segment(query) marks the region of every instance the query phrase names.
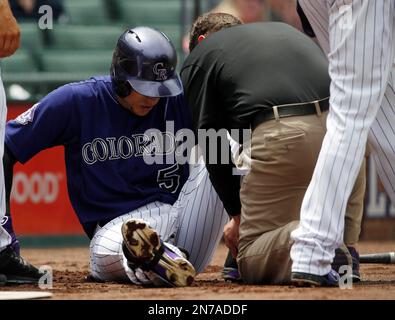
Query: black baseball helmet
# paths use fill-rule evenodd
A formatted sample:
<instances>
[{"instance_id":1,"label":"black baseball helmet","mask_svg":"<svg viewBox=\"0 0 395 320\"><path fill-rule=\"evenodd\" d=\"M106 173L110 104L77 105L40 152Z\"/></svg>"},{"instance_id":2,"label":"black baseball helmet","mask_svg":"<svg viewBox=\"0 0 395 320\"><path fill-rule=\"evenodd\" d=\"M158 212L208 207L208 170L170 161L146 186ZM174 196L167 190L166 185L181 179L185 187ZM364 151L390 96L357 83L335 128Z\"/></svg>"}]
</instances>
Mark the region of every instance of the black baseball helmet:
<instances>
[{"instance_id":1,"label":"black baseball helmet","mask_svg":"<svg viewBox=\"0 0 395 320\"><path fill-rule=\"evenodd\" d=\"M132 89L145 96L152 97L166 97L179 95L182 91L182 84L178 74L176 73L177 57L176 51L173 45L169 39L164 33L148 27L137 27L128 30L123 33L118 40L113 56L110 72L113 86L116 93L119 97L125 97L129 95Z\"/></svg>"}]
</instances>

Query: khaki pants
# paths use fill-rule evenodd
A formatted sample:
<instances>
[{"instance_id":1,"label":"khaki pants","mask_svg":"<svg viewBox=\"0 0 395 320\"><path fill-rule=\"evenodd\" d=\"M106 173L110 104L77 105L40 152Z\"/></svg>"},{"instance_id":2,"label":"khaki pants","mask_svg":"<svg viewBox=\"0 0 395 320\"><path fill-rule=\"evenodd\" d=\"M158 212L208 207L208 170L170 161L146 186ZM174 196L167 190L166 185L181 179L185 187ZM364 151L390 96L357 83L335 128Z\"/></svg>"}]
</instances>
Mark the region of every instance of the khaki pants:
<instances>
[{"instance_id":1,"label":"khaki pants","mask_svg":"<svg viewBox=\"0 0 395 320\"><path fill-rule=\"evenodd\" d=\"M290 279L292 262L290 256L290 251L292 244L290 234L298 225L302 200L311 178L325 133L326 112L320 116L312 115L280 118L279 121L273 120L262 123L252 132L251 151L251 170L243 179L240 194L242 205L238 262L240 274L245 282L257 284L261 283L274 284L288 283ZM349 201L346 212L344 243L353 244L358 242L363 209L363 201L365 190L365 161L364 161Z\"/></svg>"}]
</instances>

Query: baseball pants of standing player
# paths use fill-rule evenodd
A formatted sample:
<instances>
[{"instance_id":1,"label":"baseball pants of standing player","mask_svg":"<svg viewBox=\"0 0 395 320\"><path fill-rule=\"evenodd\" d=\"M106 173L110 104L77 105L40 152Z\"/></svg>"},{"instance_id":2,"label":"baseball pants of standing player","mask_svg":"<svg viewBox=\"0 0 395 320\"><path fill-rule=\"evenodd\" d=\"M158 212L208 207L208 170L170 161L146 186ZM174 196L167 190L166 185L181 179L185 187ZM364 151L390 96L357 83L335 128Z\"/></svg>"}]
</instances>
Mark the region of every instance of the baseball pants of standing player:
<instances>
[{"instance_id":1,"label":"baseball pants of standing player","mask_svg":"<svg viewBox=\"0 0 395 320\"><path fill-rule=\"evenodd\" d=\"M5 187L4 180L3 163L4 143L5 127L7 110L6 103L6 98L3 85L1 78L1 69L0 72L0 252L7 246L11 243L11 238L7 231L1 226L4 221L5 211Z\"/></svg>"},{"instance_id":2,"label":"baseball pants of standing player","mask_svg":"<svg viewBox=\"0 0 395 320\"><path fill-rule=\"evenodd\" d=\"M316 34L318 41L329 58L329 72L332 80L330 90L331 94L330 107L327 124L327 130L312 179L302 204L300 227L292 234L295 244L292 248L293 271L322 275L328 274L335 249L342 242L343 236L345 208L364 156L365 146L368 138L372 148L371 152L376 163L378 174L391 200L395 204L395 100L394 81L395 71L393 67L395 39L395 1L388 0L301 0L300 3Z\"/></svg>"},{"instance_id":3,"label":"baseball pants of standing player","mask_svg":"<svg viewBox=\"0 0 395 320\"><path fill-rule=\"evenodd\" d=\"M190 254L189 259L198 273L203 271L211 260L222 237L224 226L229 218L222 204L209 179L207 170L204 164L198 163L192 166L189 178L183 187L177 200L173 206L159 202L154 202L119 217L111 221L97 230L91 242L90 253L91 273L96 279L104 281L126 282L130 281L124 268L128 268L122 250L122 244L123 240L121 232L122 223L131 218L139 218L144 220L159 233L162 240L187 250Z\"/></svg>"},{"instance_id":4,"label":"baseball pants of standing player","mask_svg":"<svg viewBox=\"0 0 395 320\"><path fill-rule=\"evenodd\" d=\"M312 175L325 133L325 126L326 112L320 116L312 115L279 118L279 121L273 120L262 123L252 132L251 151L252 163L250 172L244 177L240 193L242 205L238 262L241 275L245 282L259 284L284 284L290 281L292 260L291 262L290 251L293 242L290 236L291 232L297 228L302 200ZM363 209L363 201L365 189L365 167L362 167L347 208L346 219L346 229L344 243L349 244L354 244L358 242Z\"/></svg>"}]
</instances>

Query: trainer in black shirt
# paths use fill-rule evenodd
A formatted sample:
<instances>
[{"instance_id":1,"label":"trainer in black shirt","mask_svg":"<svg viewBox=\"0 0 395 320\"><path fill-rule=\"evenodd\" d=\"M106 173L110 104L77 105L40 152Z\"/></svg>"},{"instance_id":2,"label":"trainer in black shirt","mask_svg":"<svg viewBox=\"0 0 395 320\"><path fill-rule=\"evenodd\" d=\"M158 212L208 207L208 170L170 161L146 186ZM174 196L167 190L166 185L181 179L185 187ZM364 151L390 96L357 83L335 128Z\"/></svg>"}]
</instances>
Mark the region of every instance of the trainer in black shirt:
<instances>
[{"instance_id":1,"label":"trainer in black shirt","mask_svg":"<svg viewBox=\"0 0 395 320\"><path fill-rule=\"evenodd\" d=\"M261 113L272 113L272 107L278 105L315 101L328 97L330 80L327 70L328 64L326 58L317 45L302 33L287 24L275 22L263 22L236 26L222 30L211 35L192 50L182 67L181 75L188 103L192 111L194 125L196 129L235 129L248 128L255 125L257 115ZM232 175L232 165L208 165L210 178L229 214L233 216L240 214L239 177Z\"/></svg>"},{"instance_id":2,"label":"trainer in black shirt","mask_svg":"<svg viewBox=\"0 0 395 320\"><path fill-rule=\"evenodd\" d=\"M211 154L223 153L219 148L205 147L206 139L199 139L199 143L206 154L206 163L212 183L232 218L224 227L224 239L233 256L237 258L238 271L244 282L258 284L266 283L275 284L289 283L291 279L291 266L290 249L292 244L291 233L299 224L301 203L312 175L326 130L325 126L329 105L329 80L327 59L317 45L308 37L292 27L282 23L259 23L234 26L229 16L221 13L204 15L195 22L191 32L190 53L180 71L187 100L192 112L195 129L216 129L214 131L252 128L250 158L246 148L236 160L238 164L250 163L250 169L244 177L240 187L240 177L233 175L233 164L210 164ZM344 242L348 245L358 242L363 206L364 184L364 165L361 170L346 210ZM342 264L336 263L336 256L332 266L335 270Z\"/></svg>"}]
</instances>

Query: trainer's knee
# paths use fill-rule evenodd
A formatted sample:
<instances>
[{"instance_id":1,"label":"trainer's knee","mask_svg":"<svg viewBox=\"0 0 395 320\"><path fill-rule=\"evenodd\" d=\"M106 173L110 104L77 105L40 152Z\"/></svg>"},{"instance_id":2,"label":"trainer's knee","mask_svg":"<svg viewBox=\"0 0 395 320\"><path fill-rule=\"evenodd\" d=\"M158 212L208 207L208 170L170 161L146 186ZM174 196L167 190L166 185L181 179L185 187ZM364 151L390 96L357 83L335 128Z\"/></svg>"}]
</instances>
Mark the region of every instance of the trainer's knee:
<instances>
[{"instance_id":1,"label":"trainer's knee","mask_svg":"<svg viewBox=\"0 0 395 320\"><path fill-rule=\"evenodd\" d=\"M297 228L299 221L293 221L282 227L263 234L256 240L248 246L238 258L238 264L241 277L245 283L254 284L282 284L289 283L290 279L292 262L290 256L290 252L293 242L290 236L291 232Z\"/></svg>"}]
</instances>

